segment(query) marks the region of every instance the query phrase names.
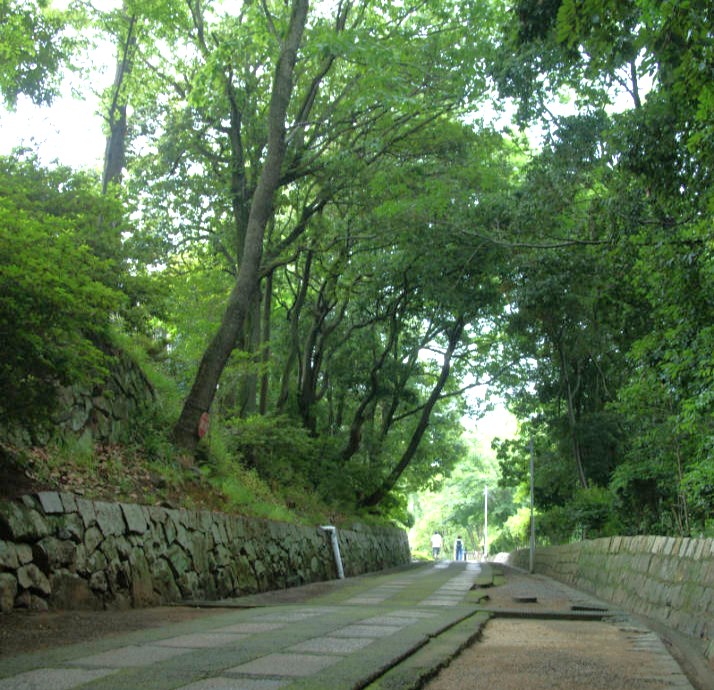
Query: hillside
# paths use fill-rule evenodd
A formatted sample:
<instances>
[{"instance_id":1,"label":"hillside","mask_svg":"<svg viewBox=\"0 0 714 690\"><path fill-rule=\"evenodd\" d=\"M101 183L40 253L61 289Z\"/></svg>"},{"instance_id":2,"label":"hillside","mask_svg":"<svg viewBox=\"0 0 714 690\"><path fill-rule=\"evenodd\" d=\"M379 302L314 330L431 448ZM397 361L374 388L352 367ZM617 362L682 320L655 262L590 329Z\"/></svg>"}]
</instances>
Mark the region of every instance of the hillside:
<instances>
[{"instance_id":1,"label":"hillside","mask_svg":"<svg viewBox=\"0 0 714 690\"><path fill-rule=\"evenodd\" d=\"M0 444L0 498L15 499L27 494L49 490L68 492L91 499L180 508L215 510L247 515L284 519L321 521L319 514L301 514L294 504L292 512L278 496L258 496L262 501L242 503L223 492L216 484L216 478L210 479L194 466L176 464L168 471L130 448L119 445L95 446L91 463L81 457L69 455L56 447L24 449Z\"/></svg>"},{"instance_id":2,"label":"hillside","mask_svg":"<svg viewBox=\"0 0 714 690\"><path fill-rule=\"evenodd\" d=\"M17 498L25 494L48 490L64 491L94 499L152 504L220 509L225 506L225 498L197 473L186 471L182 478L169 481L154 470L149 463L118 445L98 447L95 462L90 466L59 455L58 451L40 448L23 450L2 446L0 452L0 498Z\"/></svg>"}]
</instances>

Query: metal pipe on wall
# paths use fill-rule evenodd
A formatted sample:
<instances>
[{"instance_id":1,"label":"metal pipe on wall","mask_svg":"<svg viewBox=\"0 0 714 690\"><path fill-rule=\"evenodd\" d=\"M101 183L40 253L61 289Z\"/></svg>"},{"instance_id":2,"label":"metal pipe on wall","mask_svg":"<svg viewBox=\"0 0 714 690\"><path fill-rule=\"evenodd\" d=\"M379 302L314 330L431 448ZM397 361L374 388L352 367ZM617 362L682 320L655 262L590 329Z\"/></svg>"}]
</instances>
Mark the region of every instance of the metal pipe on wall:
<instances>
[{"instance_id":1,"label":"metal pipe on wall","mask_svg":"<svg viewBox=\"0 0 714 690\"><path fill-rule=\"evenodd\" d=\"M338 578L343 579L345 578L343 567L339 546L336 527L329 525L325 526L321 526L320 529L329 533L330 534L334 557L337 569Z\"/></svg>"}]
</instances>

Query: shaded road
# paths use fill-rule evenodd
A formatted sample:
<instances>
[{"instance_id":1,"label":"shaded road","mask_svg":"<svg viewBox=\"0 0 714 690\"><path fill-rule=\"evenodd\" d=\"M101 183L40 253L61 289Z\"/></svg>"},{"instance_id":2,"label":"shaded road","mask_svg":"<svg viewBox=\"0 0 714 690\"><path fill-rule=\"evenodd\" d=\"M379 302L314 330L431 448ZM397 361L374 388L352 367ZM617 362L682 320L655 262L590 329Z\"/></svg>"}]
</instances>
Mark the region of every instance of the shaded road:
<instances>
[{"instance_id":1,"label":"shaded road","mask_svg":"<svg viewBox=\"0 0 714 690\"><path fill-rule=\"evenodd\" d=\"M525 615L528 623L573 623L584 627L578 634L565 630L562 640L587 640L585 632L598 641L614 633L633 636L629 618L600 610L602 604L546 578L531 578L487 564L442 562L347 580L320 588L311 587L220 602L221 612L168 626L0 659L0 690L270 690L280 688L291 690L405 690L418 687L449 688L510 687L487 679L485 659L497 660L493 668L515 669L514 660L523 658L527 643L523 626L514 626L512 645L508 643L509 633L496 627ZM622 664L652 671L640 675L649 688L669 687L684 690L693 688L657 637L645 629L634 637L648 644L628 650L618 642L619 651L638 654ZM569 685L547 687L595 688L585 676L572 676ZM550 648L559 652L553 667L565 667L562 642L554 638ZM533 634L543 643L535 656L543 656L547 636L542 629ZM449 671L468 670L460 679L447 678ZM496 643L482 658L470 656ZM593 634L595 624L607 631ZM519 687L537 687L521 681ZM433 678L440 668L446 668L439 677ZM473 644L483 633L483 641Z\"/></svg>"}]
</instances>

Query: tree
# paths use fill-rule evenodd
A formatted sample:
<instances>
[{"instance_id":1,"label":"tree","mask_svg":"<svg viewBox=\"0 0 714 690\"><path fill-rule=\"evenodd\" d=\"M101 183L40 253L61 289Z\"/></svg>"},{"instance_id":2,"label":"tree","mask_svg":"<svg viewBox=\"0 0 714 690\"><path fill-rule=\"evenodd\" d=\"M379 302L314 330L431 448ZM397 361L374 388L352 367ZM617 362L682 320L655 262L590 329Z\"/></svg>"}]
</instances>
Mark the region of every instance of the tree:
<instances>
[{"instance_id":1,"label":"tree","mask_svg":"<svg viewBox=\"0 0 714 690\"><path fill-rule=\"evenodd\" d=\"M701 300L708 286L707 239L700 233L710 214L707 204L710 163L707 128L700 116L707 111L706 89L692 67L695 60L706 60L702 36L694 27L706 13L700 6L673 9L645 2L627 4L556 2L545 5L525 1L518 4L517 18L509 28L507 44L513 55L498 76L503 92L521 98L523 119L542 113L557 127L561 141L551 158L541 156L545 177L529 181L530 212L537 212L559 244L557 263L528 284L516 283L534 296L518 303L519 339L511 340L515 350L537 357L535 396L526 392L517 399L522 413L533 417L529 430L541 427L541 456L551 458L554 470L562 460L558 439L569 426L573 456L583 463L586 436L603 471L579 473L581 488L563 492L563 477L555 471L548 491L541 487L540 503L599 519L589 507L588 491L610 484L610 500L627 530L691 532L693 515L687 504L692 497L700 506L710 504L701 467L711 455L695 438L707 438L706 404L700 394L712 387L705 363L709 328L699 319L709 311ZM587 140L566 129L548 114L546 99L567 88L574 92L583 113L575 122L596 124ZM632 108L606 118L595 116L603 104L612 103L618 90L628 92ZM555 391L561 392L569 423L557 427L552 402ZM543 233L529 231L526 242L533 251L545 250ZM572 157L589 139L605 156ZM510 457L515 464L523 462L522 442ZM686 476L691 471L697 490L688 496ZM648 94L640 87L648 78L654 84ZM559 330L533 327L553 321ZM531 306L546 313L533 320ZM548 209L538 203L542 197L551 199ZM611 439L610 449L603 448L602 439Z\"/></svg>"},{"instance_id":2,"label":"tree","mask_svg":"<svg viewBox=\"0 0 714 690\"><path fill-rule=\"evenodd\" d=\"M26 95L34 104L48 104L57 95L63 69L69 67L72 54L80 42L77 37L72 37L65 30L68 21L80 18L72 13L50 8L48 1L26 2L11 0L1 0L0 5L0 88L0 93L9 107L14 108L20 95Z\"/></svg>"},{"instance_id":3,"label":"tree","mask_svg":"<svg viewBox=\"0 0 714 690\"><path fill-rule=\"evenodd\" d=\"M450 237L449 204L467 204L468 190L459 188L475 176L479 156L484 166L498 147L497 137L473 144L453 116L471 95L473 58L483 53L456 39L466 28L438 3L357 12L352 3L343 2L333 16L315 11L306 22L293 96L285 106L286 146L279 178L255 248L261 261L250 261L248 224L270 150L265 122L280 54L279 38L287 33L291 20L283 5L247 4L233 17L206 3L177 4L167 1L145 6L127 1L120 10L94 19L114 37L118 48L117 78L106 96L108 149L121 155L107 158L104 189L119 181L138 221L124 244L138 250L162 245L162 275L173 283L172 317L156 329L172 338L166 362L183 384L210 381L194 369L201 339L212 328L225 337L214 375L220 377L221 389L212 411L217 418L238 428L232 417L288 412L308 430L316 445L327 442L334 451L325 462L343 458L336 468L381 479L389 475L391 457L410 437L438 376L438 365L420 362L419 349L432 346L464 308L447 304L476 273L472 264L455 270L446 259L437 266L403 248L413 241L409 224L422 223L424 242L438 232L448 244L450 257L463 264L457 240ZM430 404L399 484L427 480L428 448L435 448L446 464L457 415L458 385L450 382ZM490 283L481 300L478 274L473 312L491 307L498 292ZM465 340L455 359L458 379L467 367L469 341ZM345 373L355 363L371 377L367 394L356 376ZM232 293L244 302L237 312L219 307ZM253 296L236 288L242 272L251 276ZM454 157L473 157L453 176ZM359 335L370 346L361 351L352 339ZM420 276L403 283L411 264ZM223 312L232 328L221 328L219 313ZM376 267L373 252L384 252L384 261ZM213 401L215 381L204 394ZM281 324L287 312L290 329Z\"/></svg>"},{"instance_id":4,"label":"tree","mask_svg":"<svg viewBox=\"0 0 714 690\"><path fill-rule=\"evenodd\" d=\"M361 500L361 504L367 507L373 506L381 502L389 491L393 489L399 479L412 460L426 431L434 406L441 396L448 379L452 362L452 358L461 338L464 325L462 320L458 320L446 333L447 340L440 372L432 389L422 409L410 439L399 460L391 470L377 489Z\"/></svg>"},{"instance_id":5,"label":"tree","mask_svg":"<svg viewBox=\"0 0 714 690\"><path fill-rule=\"evenodd\" d=\"M196 379L174 430L174 436L181 445L191 447L195 445L197 438L198 417L209 408L226 361L233 350L258 291L264 234L272 213L275 193L279 185L285 154L285 119L292 92L293 72L297 58L297 54L307 18L307 0L294 0L289 26L282 43L275 73L268 116L269 130L265 163L258 178L248 217L241 266L220 327L203 356Z\"/></svg>"},{"instance_id":6,"label":"tree","mask_svg":"<svg viewBox=\"0 0 714 690\"><path fill-rule=\"evenodd\" d=\"M353 176L359 177L407 139L416 139L426 126L459 107L472 85L463 77L474 52L453 39L465 29L440 6L428 4L398 9L387 6L381 11L358 11L347 1L329 18L316 12L306 26L307 36L300 51L301 69L292 101L285 104L286 154L275 188L274 208L265 221L270 229L260 250L262 265L255 268L254 278L267 281L279 265L290 263L299 241L309 233L311 224L328 204L340 204ZM158 142L158 154L131 162L132 174L126 181L132 191L135 180L141 180L141 195L163 196L175 212L161 220L171 237L186 247L209 246L215 253L215 261L238 278L248 259L246 238L250 212L268 158L264 158L267 131L262 125L272 87L265 76L276 67L275 34L288 29L288 19L282 8L246 6L237 17L219 16L196 4L190 6L194 33L185 40L185 51L170 64L153 60L141 73L167 93L166 99L134 100L135 123L132 135L141 127ZM216 366L200 369L176 432L189 446L195 443L195 421L211 402L217 376L233 347L265 352L268 345L255 336L268 328L254 298L244 311L251 316L237 319L238 333L224 339L223 356L207 356ZM265 294L263 316L269 316L268 293L256 281L250 289L253 295ZM178 193L176 170L184 188ZM251 32L242 31L241 23L251 26ZM430 70L423 67L424 59L431 60ZM475 11L462 6L462 13Z\"/></svg>"}]
</instances>

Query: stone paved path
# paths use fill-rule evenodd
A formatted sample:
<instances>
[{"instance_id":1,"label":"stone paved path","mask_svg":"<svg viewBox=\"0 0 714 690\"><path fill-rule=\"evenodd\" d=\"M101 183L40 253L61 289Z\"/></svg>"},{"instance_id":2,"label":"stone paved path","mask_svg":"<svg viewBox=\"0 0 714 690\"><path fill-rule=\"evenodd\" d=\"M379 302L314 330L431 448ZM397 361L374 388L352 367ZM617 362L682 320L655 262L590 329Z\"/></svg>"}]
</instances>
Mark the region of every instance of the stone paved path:
<instances>
[{"instance_id":1,"label":"stone paved path","mask_svg":"<svg viewBox=\"0 0 714 690\"><path fill-rule=\"evenodd\" d=\"M443 562L360 578L303 604L266 605L244 608L158 629L145 630L84 645L69 646L0 660L0 690L255 690L355 690L366 688L377 690L416 688L476 639L492 613L483 600L484 592L500 590L490 585L502 583L489 564ZM690 690L680 673L677 690ZM569 595L553 585L561 600L569 600ZM235 602L239 607L251 603L249 599Z\"/></svg>"},{"instance_id":2,"label":"stone paved path","mask_svg":"<svg viewBox=\"0 0 714 690\"><path fill-rule=\"evenodd\" d=\"M429 639L463 619L475 616L477 601L468 602L471 587L480 579L491 578L488 566L441 563L363 579L307 604L239 608L235 611L161 629L145 630L116 638L0 660L0 690L206 690L271 690L275 688L303 688L333 690L363 686L383 670L427 643ZM484 622L487 616L479 613L478 620Z\"/></svg>"}]
</instances>

